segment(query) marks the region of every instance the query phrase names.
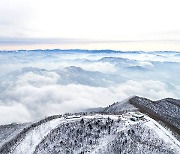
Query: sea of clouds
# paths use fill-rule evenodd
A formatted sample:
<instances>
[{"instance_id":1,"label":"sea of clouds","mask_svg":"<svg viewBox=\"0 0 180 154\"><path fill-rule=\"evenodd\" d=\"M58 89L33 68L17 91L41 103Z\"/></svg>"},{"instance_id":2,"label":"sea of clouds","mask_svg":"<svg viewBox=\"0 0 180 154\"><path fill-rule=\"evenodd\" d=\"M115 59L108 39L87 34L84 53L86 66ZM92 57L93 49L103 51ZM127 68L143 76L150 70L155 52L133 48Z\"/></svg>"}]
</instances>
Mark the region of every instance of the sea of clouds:
<instances>
[{"instance_id":1,"label":"sea of clouds","mask_svg":"<svg viewBox=\"0 0 180 154\"><path fill-rule=\"evenodd\" d=\"M131 96L137 95L149 98L155 100L165 98L167 97L180 98L180 82L179 78L180 70L180 54L177 52L127 52L105 51L94 51L72 50L67 51L57 50L41 50L37 51L0 51L0 124L5 124L15 122L25 122L38 120L45 116L70 112L77 112L88 108L103 107Z\"/></svg>"}]
</instances>

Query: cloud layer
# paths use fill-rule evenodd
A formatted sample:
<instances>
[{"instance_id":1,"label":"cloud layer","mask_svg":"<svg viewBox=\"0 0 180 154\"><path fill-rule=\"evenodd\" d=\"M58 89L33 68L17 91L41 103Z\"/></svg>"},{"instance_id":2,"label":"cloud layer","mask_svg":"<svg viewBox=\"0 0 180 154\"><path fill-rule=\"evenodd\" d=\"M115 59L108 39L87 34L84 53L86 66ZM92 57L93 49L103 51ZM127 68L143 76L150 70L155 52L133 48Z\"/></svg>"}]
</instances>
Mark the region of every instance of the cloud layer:
<instances>
[{"instance_id":1,"label":"cloud layer","mask_svg":"<svg viewBox=\"0 0 180 154\"><path fill-rule=\"evenodd\" d=\"M180 86L178 75L180 72L180 64L177 58L177 53L111 53L76 52L70 53L46 51L47 52L41 51L37 52L31 51L24 51L19 53L11 52L0 52L1 65L0 70L2 73L0 77L1 84L0 87L0 124L15 122L25 122L38 119L48 115L58 114L68 112L77 112L86 108L103 107L117 101L121 101L133 95L137 95L150 98L154 100L166 97L180 98L178 91ZM6 71L6 65L12 69ZM172 68L176 69L173 72ZM169 57L171 57L169 62Z\"/></svg>"}]
</instances>

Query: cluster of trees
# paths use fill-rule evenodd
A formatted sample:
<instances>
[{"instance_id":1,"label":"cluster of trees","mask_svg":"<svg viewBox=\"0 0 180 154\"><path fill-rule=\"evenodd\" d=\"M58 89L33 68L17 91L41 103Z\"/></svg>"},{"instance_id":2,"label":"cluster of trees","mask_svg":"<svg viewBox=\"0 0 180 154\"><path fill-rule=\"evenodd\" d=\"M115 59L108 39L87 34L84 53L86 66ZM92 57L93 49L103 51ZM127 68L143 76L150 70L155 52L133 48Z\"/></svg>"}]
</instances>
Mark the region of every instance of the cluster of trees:
<instances>
[{"instance_id":1,"label":"cluster of trees","mask_svg":"<svg viewBox=\"0 0 180 154\"><path fill-rule=\"evenodd\" d=\"M131 128L130 129L119 132L115 139L111 142L104 148L103 149L99 149L98 153L101 154L111 153L116 154L124 154L128 153L130 154L149 153L154 153L171 154L175 154L174 150L169 148L169 146L168 145L164 143L164 141L157 137L157 136L154 131L145 126L140 124L137 124Z\"/></svg>"},{"instance_id":2,"label":"cluster of trees","mask_svg":"<svg viewBox=\"0 0 180 154\"><path fill-rule=\"evenodd\" d=\"M74 122L61 124L60 126L49 133L46 137L36 148L35 154L36 153L44 153L44 154L49 152L54 153L74 153L75 151L81 153L85 153L90 151L94 148L99 144L99 139L105 135L111 134L111 127L113 126L114 122L111 118L105 119L83 119L83 117L80 121L76 121Z\"/></svg>"}]
</instances>

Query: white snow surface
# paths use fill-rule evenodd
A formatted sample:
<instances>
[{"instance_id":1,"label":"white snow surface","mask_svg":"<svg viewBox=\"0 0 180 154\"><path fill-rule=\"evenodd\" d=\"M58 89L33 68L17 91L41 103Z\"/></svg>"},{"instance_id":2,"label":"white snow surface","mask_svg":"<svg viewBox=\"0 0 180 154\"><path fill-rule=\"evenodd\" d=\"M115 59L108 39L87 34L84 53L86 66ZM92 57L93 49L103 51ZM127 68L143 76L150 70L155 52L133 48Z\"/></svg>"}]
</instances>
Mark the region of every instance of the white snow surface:
<instances>
[{"instance_id":1,"label":"white snow surface","mask_svg":"<svg viewBox=\"0 0 180 154\"><path fill-rule=\"evenodd\" d=\"M98 150L101 149L103 149L104 146L105 148L108 144L109 143L114 140L114 138L117 136L115 135L110 135L106 136L106 137L101 139L100 141L100 145L93 150L90 154L98 154Z\"/></svg>"},{"instance_id":2,"label":"white snow surface","mask_svg":"<svg viewBox=\"0 0 180 154\"><path fill-rule=\"evenodd\" d=\"M25 139L21 142L20 143L15 149L13 152L13 154L32 154L34 152L35 148L50 131L55 128L61 123L64 121L62 118L57 118L59 119L55 119L42 124L43 125L41 125L34 129L29 132L28 133L25 137Z\"/></svg>"},{"instance_id":3,"label":"white snow surface","mask_svg":"<svg viewBox=\"0 0 180 154\"><path fill-rule=\"evenodd\" d=\"M34 129L28 132L23 140L15 147L14 151L11 152L14 154L33 154L33 151L34 153L36 147L52 129L54 129L61 124L64 123L72 121L80 120L82 118L86 119L99 118L108 118L108 117L116 121L119 117L121 115L107 115L95 114L97 115L80 116L82 117L69 119L63 118L57 118L42 124ZM146 119L143 123L155 132L159 138L160 138L167 143L170 147L176 151L177 151L177 154L180 154L180 152L178 152L180 148L180 142L172 135L170 131L169 131L163 127L157 122L151 118L145 115L144 118ZM102 148L107 145L110 141L114 139L115 136L114 135L110 135L103 138L101 140L100 145L97 146L94 150L90 152L92 154L97 153L98 149ZM124 126L119 130L117 130L117 132L127 128L134 124L138 123L139 122L134 122L130 120L128 116L123 116ZM133 112L128 113L131 115L132 113Z\"/></svg>"},{"instance_id":4,"label":"white snow surface","mask_svg":"<svg viewBox=\"0 0 180 154\"><path fill-rule=\"evenodd\" d=\"M158 136L160 138L165 141L168 145L180 154L180 142L169 132L171 131L169 131L160 125L158 122L151 118L147 116L144 117L149 120L149 121L145 123L143 123L149 127L149 128L154 130Z\"/></svg>"}]
</instances>

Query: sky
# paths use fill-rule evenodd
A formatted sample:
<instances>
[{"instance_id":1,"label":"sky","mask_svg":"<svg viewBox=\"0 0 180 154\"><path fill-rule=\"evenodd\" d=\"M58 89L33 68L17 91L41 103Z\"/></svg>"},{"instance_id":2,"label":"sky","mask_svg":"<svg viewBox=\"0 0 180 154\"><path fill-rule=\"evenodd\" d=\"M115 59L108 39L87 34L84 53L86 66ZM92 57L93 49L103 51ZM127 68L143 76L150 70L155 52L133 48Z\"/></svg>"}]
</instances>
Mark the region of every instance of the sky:
<instances>
[{"instance_id":1,"label":"sky","mask_svg":"<svg viewBox=\"0 0 180 154\"><path fill-rule=\"evenodd\" d=\"M125 50L141 50L145 51L162 50L171 50L180 51L180 22L179 18L180 10L179 8L180 4L180 0L152 0L150 1L140 0L75 0L9 0L0 0L0 50L35 49L39 48L46 49L54 48L69 49L75 48L84 49L102 49Z\"/></svg>"}]
</instances>

